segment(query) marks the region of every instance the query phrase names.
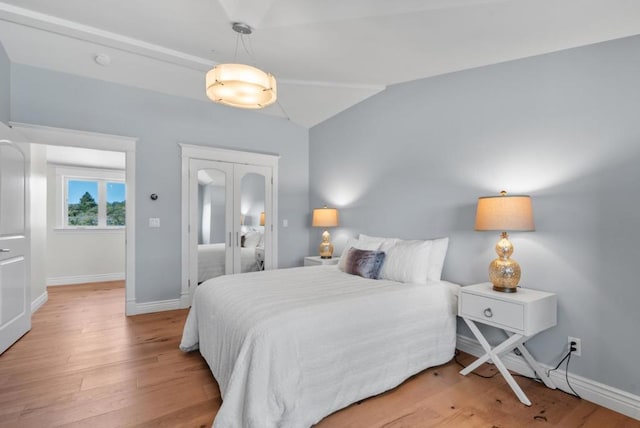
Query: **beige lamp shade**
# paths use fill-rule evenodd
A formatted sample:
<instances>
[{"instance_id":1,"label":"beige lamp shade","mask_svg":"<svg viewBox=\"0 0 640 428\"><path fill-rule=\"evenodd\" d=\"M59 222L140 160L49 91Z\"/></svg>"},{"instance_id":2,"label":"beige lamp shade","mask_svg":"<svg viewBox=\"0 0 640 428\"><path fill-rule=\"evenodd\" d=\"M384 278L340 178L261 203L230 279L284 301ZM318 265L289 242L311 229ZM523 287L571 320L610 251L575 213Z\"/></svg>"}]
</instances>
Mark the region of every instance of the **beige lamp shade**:
<instances>
[{"instance_id":1,"label":"beige lamp shade","mask_svg":"<svg viewBox=\"0 0 640 428\"><path fill-rule=\"evenodd\" d=\"M535 231L531 201L530 196L522 195L508 195L504 194L500 196L493 196L481 197L478 199L476 215L475 230L480 231Z\"/></svg>"},{"instance_id":2,"label":"beige lamp shade","mask_svg":"<svg viewBox=\"0 0 640 428\"><path fill-rule=\"evenodd\" d=\"M334 227L338 226L338 213L337 209L333 208L329 208L325 206L324 208L318 208L313 210L312 221L312 227Z\"/></svg>"},{"instance_id":3,"label":"beige lamp shade","mask_svg":"<svg viewBox=\"0 0 640 428\"><path fill-rule=\"evenodd\" d=\"M261 212L260 215L260 226L264 226L265 224L265 212Z\"/></svg>"},{"instance_id":4,"label":"beige lamp shade","mask_svg":"<svg viewBox=\"0 0 640 428\"><path fill-rule=\"evenodd\" d=\"M252 109L259 109L273 104L277 98L277 92L276 81L273 75L251 66L243 64L219 64L206 74L206 94L212 101L234 107Z\"/></svg>"}]
</instances>

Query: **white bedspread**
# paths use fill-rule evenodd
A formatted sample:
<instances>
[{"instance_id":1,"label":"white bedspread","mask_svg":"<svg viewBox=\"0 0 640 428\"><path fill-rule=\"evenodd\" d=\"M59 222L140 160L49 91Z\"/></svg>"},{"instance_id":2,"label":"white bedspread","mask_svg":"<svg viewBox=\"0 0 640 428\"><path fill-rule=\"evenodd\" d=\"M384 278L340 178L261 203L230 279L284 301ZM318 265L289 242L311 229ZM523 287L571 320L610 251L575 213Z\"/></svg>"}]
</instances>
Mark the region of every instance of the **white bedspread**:
<instances>
[{"instance_id":1,"label":"white bedspread","mask_svg":"<svg viewBox=\"0 0 640 428\"><path fill-rule=\"evenodd\" d=\"M445 282L414 285L381 280L369 280L343 273L334 266L315 266L217 277L198 286L186 323L180 348L185 351L200 349L220 386L223 402L214 422L214 428L308 427L335 411L357 401L395 387L411 376L429 367L445 363L452 358L455 345L455 286Z\"/></svg>"},{"instance_id":2,"label":"white bedspread","mask_svg":"<svg viewBox=\"0 0 640 428\"><path fill-rule=\"evenodd\" d=\"M213 244L198 244L198 283L202 282L208 279L223 275L225 274L225 267L226 247L225 243L217 243ZM241 272L248 272L257 271L258 267L255 254L256 248L247 248L241 247Z\"/></svg>"}]
</instances>

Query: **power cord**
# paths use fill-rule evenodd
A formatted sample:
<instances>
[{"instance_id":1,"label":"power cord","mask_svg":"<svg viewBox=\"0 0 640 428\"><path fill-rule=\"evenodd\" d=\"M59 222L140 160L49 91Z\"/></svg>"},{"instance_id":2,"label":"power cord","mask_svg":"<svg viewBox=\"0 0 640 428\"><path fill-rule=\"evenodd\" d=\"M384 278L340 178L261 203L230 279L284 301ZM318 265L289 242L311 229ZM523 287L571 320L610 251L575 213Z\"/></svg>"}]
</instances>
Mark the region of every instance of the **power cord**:
<instances>
[{"instance_id":1,"label":"power cord","mask_svg":"<svg viewBox=\"0 0 640 428\"><path fill-rule=\"evenodd\" d=\"M553 369L547 370L547 377L553 371L557 370L566 359L566 363L565 378L567 384L570 389L575 397L581 400L581 397L574 389L571 385L568 378L569 366L571 360L571 356L576 350L576 342L571 342L569 350L567 353ZM519 374L516 373L511 375L521 377L538 382L543 382L539 377L531 377ZM454 360L457 364L463 368L466 368L466 366L458 360L459 351L456 349L454 353ZM483 375L473 372L472 373L477 376L485 379L489 379L494 377L500 372L496 371L492 375L488 376ZM520 354L518 351L517 353L519 356ZM534 372L534 374L538 374Z\"/></svg>"},{"instance_id":2,"label":"power cord","mask_svg":"<svg viewBox=\"0 0 640 428\"><path fill-rule=\"evenodd\" d=\"M566 360L565 379L569 388L572 392L575 397L581 399L580 395L574 390L569 381L568 375L571 356L576 350L576 342L571 341L570 344L569 350L567 353L554 368L547 371L547 377L552 371L556 371L560 367L562 363Z\"/></svg>"}]
</instances>

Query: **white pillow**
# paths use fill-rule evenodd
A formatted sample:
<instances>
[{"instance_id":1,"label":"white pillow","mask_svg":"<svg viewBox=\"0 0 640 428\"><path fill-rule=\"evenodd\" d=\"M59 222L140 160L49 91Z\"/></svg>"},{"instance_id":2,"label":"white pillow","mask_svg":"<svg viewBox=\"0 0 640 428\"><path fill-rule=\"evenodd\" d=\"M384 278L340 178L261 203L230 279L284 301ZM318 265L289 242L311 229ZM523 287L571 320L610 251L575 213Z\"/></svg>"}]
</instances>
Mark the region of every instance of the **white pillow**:
<instances>
[{"instance_id":1,"label":"white pillow","mask_svg":"<svg viewBox=\"0 0 640 428\"><path fill-rule=\"evenodd\" d=\"M394 238L390 238L374 237L363 234L360 234L359 237L360 242L363 242L372 245L376 243L380 245L378 249L385 252L397 242L401 240Z\"/></svg>"},{"instance_id":2,"label":"white pillow","mask_svg":"<svg viewBox=\"0 0 640 428\"><path fill-rule=\"evenodd\" d=\"M361 233L362 234L359 234L358 240L363 243L371 244L376 243L380 245L388 238L376 237L366 235Z\"/></svg>"},{"instance_id":3,"label":"white pillow","mask_svg":"<svg viewBox=\"0 0 640 428\"><path fill-rule=\"evenodd\" d=\"M380 278L405 283L411 283L422 284L426 283L429 269L429 260L433 241L399 241L385 251L386 257L380 274Z\"/></svg>"},{"instance_id":4,"label":"white pillow","mask_svg":"<svg viewBox=\"0 0 640 428\"><path fill-rule=\"evenodd\" d=\"M257 247L261 239L262 235L261 233L257 232L249 232L245 234L244 247L247 248L253 248Z\"/></svg>"},{"instance_id":5,"label":"white pillow","mask_svg":"<svg viewBox=\"0 0 640 428\"><path fill-rule=\"evenodd\" d=\"M427 278L428 281L440 281L442 273L444 261L447 253L449 237L430 240L432 244L431 250L429 258Z\"/></svg>"},{"instance_id":6,"label":"white pillow","mask_svg":"<svg viewBox=\"0 0 640 428\"><path fill-rule=\"evenodd\" d=\"M338 268L342 271L345 271L346 265L347 254L350 248L354 248L362 250L378 250L381 244L377 242L364 242L359 240L355 238L350 238L347 242L345 246L338 264Z\"/></svg>"}]
</instances>

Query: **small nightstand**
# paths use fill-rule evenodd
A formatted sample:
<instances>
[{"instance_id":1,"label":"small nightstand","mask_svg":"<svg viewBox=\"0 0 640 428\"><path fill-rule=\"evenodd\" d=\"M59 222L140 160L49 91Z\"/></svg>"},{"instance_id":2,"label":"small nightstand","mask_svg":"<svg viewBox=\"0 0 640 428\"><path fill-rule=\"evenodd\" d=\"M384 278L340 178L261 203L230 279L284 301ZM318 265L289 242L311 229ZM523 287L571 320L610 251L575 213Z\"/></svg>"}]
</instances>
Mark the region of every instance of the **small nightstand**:
<instances>
[{"instance_id":1,"label":"small nightstand","mask_svg":"<svg viewBox=\"0 0 640 428\"><path fill-rule=\"evenodd\" d=\"M308 256L304 258L304 266L328 265L337 265L339 262L340 258L338 257L333 257L329 259L324 259L319 256Z\"/></svg>"},{"instance_id":2,"label":"small nightstand","mask_svg":"<svg viewBox=\"0 0 640 428\"><path fill-rule=\"evenodd\" d=\"M532 404L500 359L500 355L517 349L526 361L546 386L552 389L557 389L543 369L539 365L524 346L525 342L538 333L556 325L557 300L555 294L520 287L516 293L508 293L493 291L491 282L461 287L458 302L458 315L462 317L487 353L459 372L463 375L467 375L484 363L489 361L493 362L522 403L529 406ZM509 337L502 343L492 348L476 325L476 322L499 328L505 331Z\"/></svg>"}]
</instances>

